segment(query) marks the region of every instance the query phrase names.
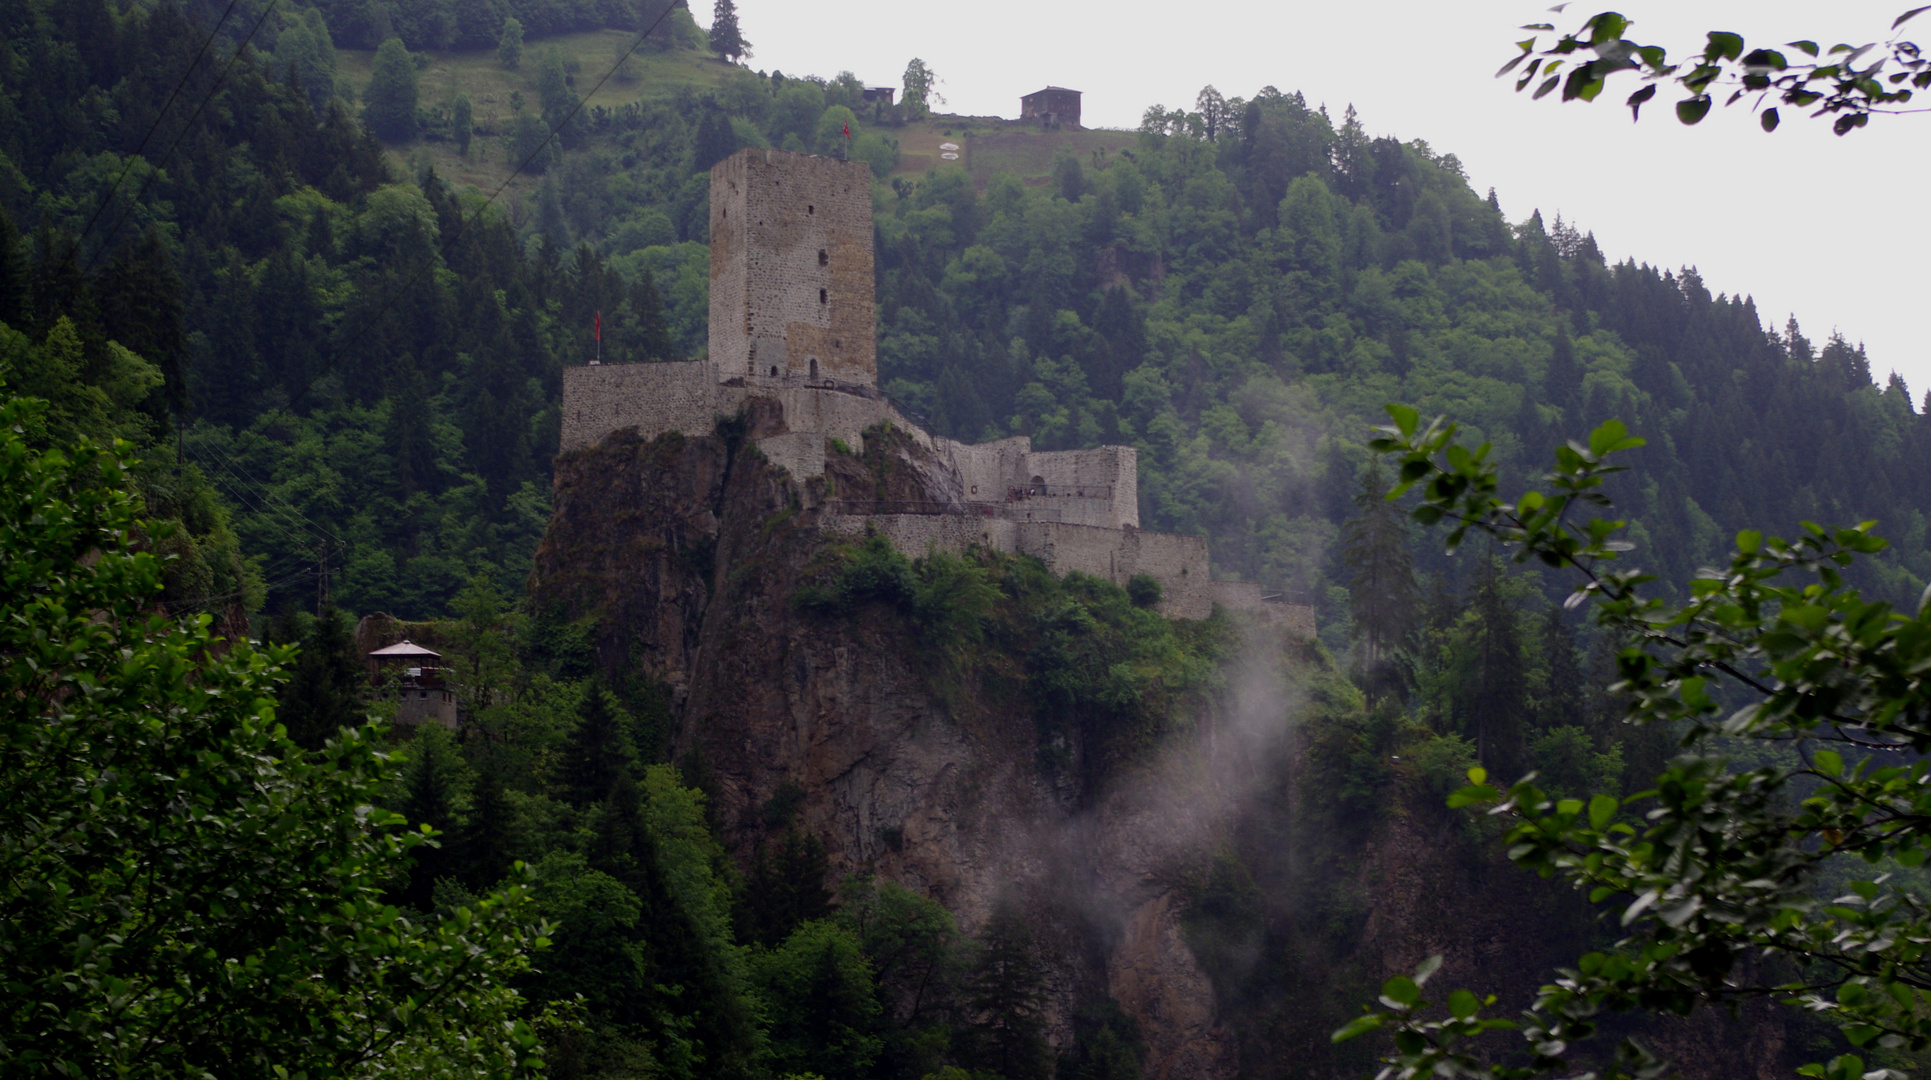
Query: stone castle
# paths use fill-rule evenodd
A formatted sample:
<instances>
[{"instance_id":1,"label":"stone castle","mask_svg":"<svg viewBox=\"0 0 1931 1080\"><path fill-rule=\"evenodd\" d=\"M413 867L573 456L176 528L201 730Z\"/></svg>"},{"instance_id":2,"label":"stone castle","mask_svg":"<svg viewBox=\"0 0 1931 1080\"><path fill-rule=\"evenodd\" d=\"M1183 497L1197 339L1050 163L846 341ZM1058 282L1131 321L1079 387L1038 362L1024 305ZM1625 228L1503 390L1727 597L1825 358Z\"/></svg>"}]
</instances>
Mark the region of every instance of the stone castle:
<instances>
[{"instance_id":1,"label":"stone castle","mask_svg":"<svg viewBox=\"0 0 1931 1080\"><path fill-rule=\"evenodd\" d=\"M928 434L903 417L877 389L871 176L867 164L777 150L749 149L717 164L711 176L709 356L699 361L579 366L564 370L561 451L591 447L616 430L635 430L646 439L672 431L705 436L755 398L776 402L786 431L755 440L761 452L800 483L825 474L827 454L862 445L868 431L890 424L931 456L926 502L884 505L832 500L819 507L821 528L850 535L874 530L915 558L932 546L957 551L975 544L1040 558L1054 573L1085 572L1123 585L1136 575L1148 574L1162 585L1161 612L1174 617L1205 618L1215 605L1245 611L1306 638L1314 635L1313 609L1268 598L1252 583L1212 581L1206 539L1139 530L1136 450L1123 445L1054 452L1033 451L1027 436L971 445Z\"/></svg>"}]
</instances>

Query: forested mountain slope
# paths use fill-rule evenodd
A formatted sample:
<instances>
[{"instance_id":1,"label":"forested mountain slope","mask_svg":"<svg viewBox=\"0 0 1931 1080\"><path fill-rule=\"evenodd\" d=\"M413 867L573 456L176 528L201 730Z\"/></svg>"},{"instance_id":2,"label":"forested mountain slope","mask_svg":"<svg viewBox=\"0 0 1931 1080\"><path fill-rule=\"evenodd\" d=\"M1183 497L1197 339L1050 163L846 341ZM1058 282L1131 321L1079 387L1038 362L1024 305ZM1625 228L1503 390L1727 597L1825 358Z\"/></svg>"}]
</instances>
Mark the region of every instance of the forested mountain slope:
<instances>
[{"instance_id":1,"label":"forested mountain slope","mask_svg":"<svg viewBox=\"0 0 1931 1080\"><path fill-rule=\"evenodd\" d=\"M1218 568L1321 603L1337 627L1332 556L1361 460L1359 423L1396 398L1462 418L1512 466L1612 414L1652 439L1642 483L1626 499L1650 564L1679 578L1739 526L1878 517L1899 548L1887 590L1903 594L1926 577L1924 430L1897 382L1879 389L1861 349L1834 335L1819 348L1793 326L1771 332L1747 300L1710 295L1693 272L1605 264L1592 237L1532 214L1516 225L1468 187L1453 156L1341 123L1270 87L1207 126L1196 116L1151 114L1137 149L1106 160L1064 159L1051 185L997 179L980 192L958 171L878 190L881 362L884 384L938 432L972 438L1025 432L1046 448L1121 441L1140 446L1147 525L1211 535ZM188 449L237 502L242 540L276 582L320 564L326 539L338 598L353 607L435 615L477 573L514 588L543 519L560 366L584 359L597 310L604 311L606 357L641 361L703 349L703 169L740 144L834 150L856 84L730 74L716 93L643 94L638 108L579 116L533 200L501 203L465 229L475 198L428 175L400 176L342 98L309 93L272 49L223 64L223 40L190 73L178 106L145 136L204 34L181 10L78 4L10 5L0 119L0 202L26 239L8 253L30 285L0 318L38 338L72 293L104 287L109 256L152 234L158 273L179 279L183 339L157 358ZM529 120L565 114L575 78L532 59ZM270 17L299 38L329 31L292 11ZM133 337L105 310L94 334Z\"/></svg>"},{"instance_id":2,"label":"forested mountain slope","mask_svg":"<svg viewBox=\"0 0 1931 1080\"><path fill-rule=\"evenodd\" d=\"M460 2L238 9L207 50L212 6L27 0L0 9L0 380L54 403L36 445L122 436L145 462L134 479L176 556L166 603L306 644L277 715L304 746L358 717L365 685L341 611L428 620L392 628L445 651L471 714L460 742L433 730L404 743L392 803L446 835L392 891L413 912L451 909L498 881L515 858L534 864L558 945L524 992L563 1010L544 1031L560 1076L825 1074L860 1060L873 1077L1047 1076L1051 1033L1064 1077L1133 1080L1187 1038L1135 1024L1166 999L1217 1047L1211 1075L1342 1072L1366 1062L1326 1040L1383 976L1439 946L1523 994L1590 929L1586 911L1510 872L1441 798L1478 757L1500 774L1536 767L1555 791L1635 790L1670 751L1668 732L1625 730L1604 691L1616 643L1578 634L1542 588L1472 551L1452 562L1407 534L1364 471L1366 426L1391 399L1455 415L1517 474L1610 415L1651 440L1617 490L1644 565L1680 581L1740 527L1879 518L1896 545L1870 585L1909 598L1931 577L1926 421L1850 340L1769 329L1747 300L1711 296L1693 271L1606 264L1592 236L1472 192L1451 154L1381 136L1272 89L1189 113L1150 112L1130 151L1061 158L1051 177L893 176L901 114L864 108L857 81L759 75L701 57L688 31L654 42L709 81L638 85L624 106L576 108L601 72L549 51L545 34L633 27L627 5ZM846 126L875 173L881 382L935 433L973 439L1025 434L1046 450L1123 441L1139 448L1144 523L1211 537L1215 568L1319 604L1324 638L1266 671L1291 685L1242 721L1233 625L1160 620L1112 586L985 554L910 563L881 546L819 545L730 422L704 439L606 443L608 486L595 455L573 461L580 518L552 505L560 370L589 358L599 322L607 363L691 358L705 349L707 168L743 145L840 152ZM943 907L946 828L971 833L974 789L957 787L957 817L885 814L823 841L859 805L836 761L745 734L787 731L778 702L835 727L839 685L879 692L881 753L907 753L930 731L958 741L1039 821L1094 811L1174 747L1213 746L1230 723L1272 724L1268 753L1216 752L1243 785L1226 812L1130 889L1166 970L1115 983L1093 944L1117 928L1073 902L1033 926L993 896L1012 863L982 859L957 924ZM486 64L510 16L528 25L527 55L501 76L525 101L495 121L413 93L416 49L453 47ZM1773 1068L1811 1034L1799 1020L1665 1031L1692 1059ZM684 509L733 521L731 531L667 538L612 522L676 487L688 483ZM531 165L497 204L421 165L487 156ZM638 644L696 648L705 636L733 668L643 662ZM338 77L335 43L376 49L367 85ZM840 467L883 476L886 452L868 442ZM1367 562L1391 573L1380 593L1355 576Z\"/></svg>"}]
</instances>

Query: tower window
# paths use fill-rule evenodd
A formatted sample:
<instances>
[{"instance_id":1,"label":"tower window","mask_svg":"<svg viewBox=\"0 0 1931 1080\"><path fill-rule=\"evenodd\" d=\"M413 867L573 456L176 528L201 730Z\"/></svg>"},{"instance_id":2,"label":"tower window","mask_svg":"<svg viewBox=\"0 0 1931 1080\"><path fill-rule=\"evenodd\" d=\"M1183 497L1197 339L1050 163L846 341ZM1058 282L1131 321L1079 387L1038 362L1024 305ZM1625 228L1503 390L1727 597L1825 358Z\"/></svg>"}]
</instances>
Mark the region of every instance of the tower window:
<instances>
[{"instance_id":1,"label":"tower window","mask_svg":"<svg viewBox=\"0 0 1931 1080\"><path fill-rule=\"evenodd\" d=\"M828 252L821 249L818 253L818 262L821 267L828 267Z\"/></svg>"},{"instance_id":2,"label":"tower window","mask_svg":"<svg viewBox=\"0 0 1931 1080\"><path fill-rule=\"evenodd\" d=\"M815 205L808 205L807 210L809 215L815 215Z\"/></svg>"},{"instance_id":3,"label":"tower window","mask_svg":"<svg viewBox=\"0 0 1931 1080\"><path fill-rule=\"evenodd\" d=\"M828 301L828 294L826 289L821 288L819 291L820 295L820 303L825 305Z\"/></svg>"},{"instance_id":4,"label":"tower window","mask_svg":"<svg viewBox=\"0 0 1931 1080\"><path fill-rule=\"evenodd\" d=\"M778 370L775 365L770 368L770 375L775 378L778 374Z\"/></svg>"}]
</instances>

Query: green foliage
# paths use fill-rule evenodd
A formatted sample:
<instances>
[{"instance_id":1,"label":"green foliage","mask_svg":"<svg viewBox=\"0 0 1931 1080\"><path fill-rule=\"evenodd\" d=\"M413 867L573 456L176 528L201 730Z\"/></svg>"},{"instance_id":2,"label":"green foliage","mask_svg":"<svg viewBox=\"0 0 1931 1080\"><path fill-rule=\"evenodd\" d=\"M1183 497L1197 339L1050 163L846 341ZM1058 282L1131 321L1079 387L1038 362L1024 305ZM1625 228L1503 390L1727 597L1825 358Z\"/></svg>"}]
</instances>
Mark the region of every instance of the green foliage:
<instances>
[{"instance_id":1,"label":"green foliage","mask_svg":"<svg viewBox=\"0 0 1931 1080\"><path fill-rule=\"evenodd\" d=\"M754 964L756 983L769 1014L772 1067L779 1074L815 1073L821 1076L863 1075L878 1058L883 1043L875 1032L881 1011L871 965L856 935L832 922L813 921L801 924L777 946L757 955Z\"/></svg>"},{"instance_id":2,"label":"green foliage","mask_svg":"<svg viewBox=\"0 0 1931 1080\"><path fill-rule=\"evenodd\" d=\"M979 940L978 956L968 977L963 1004L970 1019L967 1052L970 1061L1008 1080L1044 1080L1052 1068L1043 1023L1044 973L1036 954L1031 931L1017 905L1009 900L997 904Z\"/></svg>"},{"instance_id":3,"label":"green foliage","mask_svg":"<svg viewBox=\"0 0 1931 1080\"><path fill-rule=\"evenodd\" d=\"M499 64L506 69L515 70L520 67L524 46L524 31L522 23L514 16L504 18L497 40L497 50L496 54Z\"/></svg>"},{"instance_id":4,"label":"green foliage","mask_svg":"<svg viewBox=\"0 0 1931 1080\"><path fill-rule=\"evenodd\" d=\"M1682 124L1695 125L1709 113L1716 99L1711 92L1727 85L1736 87L1724 102L1731 105L1748 95L1758 107L1769 97L1796 110L1817 107L1812 116L1834 116L1833 131L1840 136L1866 125L1871 115L1894 112L1931 84L1931 63L1914 43L1900 36L1903 24L1927 9L1907 9L1889 26L1890 40L1859 46L1840 44L1825 50L1811 40L1794 41L1777 48L1748 48L1742 35L1728 31L1709 31L1705 47L1672 64L1664 47L1640 44L1622 36L1632 22L1616 12L1603 12L1585 20L1580 27L1545 45L1539 35L1556 32L1553 23L1530 24L1533 37L1517 43L1520 54L1502 67L1497 77L1522 69L1515 88L1519 92L1536 83L1534 97L1540 99L1561 86L1561 100L1595 101L1611 76L1626 70L1640 72L1645 83L1625 102L1636 116L1663 84L1675 83L1687 96L1676 102L1675 113ZM1760 126L1768 133L1780 125L1780 109L1771 106L1760 113ZM1571 59L1586 50L1594 55L1589 59Z\"/></svg>"},{"instance_id":5,"label":"green foliage","mask_svg":"<svg viewBox=\"0 0 1931 1080\"><path fill-rule=\"evenodd\" d=\"M716 0L708 42L711 50L726 62L734 62L740 57L749 54L750 44L743 36L740 29L733 0Z\"/></svg>"},{"instance_id":6,"label":"green foliage","mask_svg":"<svg viewBox=\"0 0 1931 1080\"><path fill-rule=\"evenodd\" d=\"M1217 1000L1232 1002L1242 999L1245 981L1253 970L1263 946L1264 914L1261 894L1250 872L1232 851L1215 851L1206 870L1193 876L1186 884L1187 905L1180 921L1188 947L1213 984Z\"/></svg>"},{"instance_id":7,"label":"green foliage","mask_svg":"<svg viewBox=\"0 0 1931 1080\"><path fill-rule=\"evenodd\" d=\"M931 105L944 100L936 91L937 75L922 59L913 58L908 64L903 77L903 85L900 102L909 117L913 119L922 119L930 113Z\"/></svg>"},{"instance_id":8,"label":"green foliage","mask_svg":"<svg viewBox=\"0 0 1931 1080\"><path fill-rule=\"evenodd\" d=\"M326 607L313 618L301 620L307 624L299 633L300 648L288 670L289 678L281 691L277 714L292 741L308 750L318 750L341 730L360 728L368 713L360 698L367 679L352 650L351 630L341 612Z\"/></svg>"},{"instance_id":9,"label":"green foliage","mask_svg":"<svg viewBox=\"0 0 1931 1080\"><path fill-rule=\"evenodd\" d=\"M375 55L371 82L364 92L363 118L373 133L389 142L405 142L414 138L417 131L418 88L416 70L412 57L399 38L390 38L382 43Z\"/></svg>"},{"instance_id":10,"label":"green foliage","mask_svg":"<svg viewBox=\"0 0 1931 1080\"><path fill-rule=\"evenodd\" d=\"M1847 530L1808 525L1794 542L1743 530L1727 565L1693 579L1680 605L1646 593L1655 576L1623 565L1625 520L1598 515L1609 458L1644 445L1616 420L1560 449L1545 484L1503 501L1486 445L1469 450L1443 419L1423 427L1415 409L1390 405L1393 421L1373 447L1401 458L1401 491L1420 489L1417 520L1448 523L1451 547L1475 529L1511 548L1517 561L1537 560L1579 576L1574 598L1593 605L1598 622L1631 640L1617 658L1628 719L1683 729L1683 749L1642 794L1559 797L1526 778L1503 791L1477 766L1450 806L1492 804L1509 822L1509 857L1524 867L1587 889L1594 904L1619 899L1625 939L1609 952L1591 952L1542 993L1520 1027L1535 1051L1531 1067L1489 1066L1462 1042L1513 1022L1481 1019L1482 1001L1462 990L1449 998L1453 1020L1421 1020L1418 987L1432 968L1389 983L1383 1005L1336 1034L1338 1040L1378 1028L1394 1029L1398 1069L1521 1077L1566 1070L1569 1045L1593 1033L1602 1010L1691 1012L1702 1000L1773 995L1831 1020L1857 1047L1922 1050L1928 1038L1911 987L1921 960L1910 942L1925 931L1918 891L1881 873L1825 904L1822 889L1848 859L1916 867L1926 858L1921 818L1926 764L1897 764L1889 754L1931 747L1913 671L1931 646L1928 605L1908 616L1847 586L1844 572L1886 547L1867 523ZM1535 748L1573 782L1615 779L1579 728L1556 728ZM1796 761L1732 762L1724 749L1753 742L1804 747ZM1798 975L1770 986L1741 969L1744 956L1790 961ZM1617 1051L1620 1068L1650 1076L1662 1067L1642 1047L1627 1042ZM1850 1067L1843 1058L1803 1070L1810 1075L1836 1074Z\"/></svg>"},{"instance_id":11,"label":"green foliage","mask_svg":"<svg viewBox=\"0 0 1931 1080\"><path fill-rule=\"evenodd\" d=\"M214 640L205 616L176 621L151 609L162 583L159 559L129 547L142 526L121 457L87 442L68 451L31 449L21 432L46 412L43 404L12 397L0 406L0 603L6 704L0 724L9 797L0 826L1 911L11 929L3 952L7 1038L0 1050L8 1074L162 1076L285 1069L331 1075L372 1068L403 1075L510 1075L542 1067L511 981L541 942L521 883L442 918L404 919L381 898L382 884L427 837L404 830L402 817L372 808L386 771L375 728L346 729L313 755L284 739L270 704L290 650Z\"/></svg>"}]
</instances>

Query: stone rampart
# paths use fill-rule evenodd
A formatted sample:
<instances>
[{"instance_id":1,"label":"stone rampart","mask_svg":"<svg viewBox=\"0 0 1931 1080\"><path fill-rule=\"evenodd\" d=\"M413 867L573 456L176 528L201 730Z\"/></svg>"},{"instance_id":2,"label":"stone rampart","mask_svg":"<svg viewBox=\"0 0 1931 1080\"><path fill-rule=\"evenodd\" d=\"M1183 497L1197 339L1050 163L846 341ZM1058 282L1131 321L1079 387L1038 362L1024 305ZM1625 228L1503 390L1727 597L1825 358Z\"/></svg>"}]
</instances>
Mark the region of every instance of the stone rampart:
<instances>
[{"instance_id":1,"label":"stone rampart","mask_svg":"<svg viewBox=\"0 0 1931 1080\"><path fill-rule=\"evenodd\" d=\"M1084 523L1114 528L1129 526L1138 527L1137 496L1137 450L1124 446L1104 446L1085 450L1030 453L1024 466L1029 472L1028 480L1036 484L1043 482L1047 495L1075 498L1103 498L1111 508L1104 518L1094 519L1084 511L1077 512L1076 519Z\"/></svg>"},{"instance_id":2,"label":"stone rampart","mask_svg":"<svg viewBox=\"0 0 1931 1080\"><path fill-rule=\"evenodd\" d=\"M636 427L648 438L675 430L688 435L706 434L713 429L718 408L716 370L704 361L659 363L592 365L563 369L561 452L595 445L612 432Z\"/></svg>"},{"instance_id":3,"label":"stone rampart","mask_svg":"<svg viewBox=\"0 0 1931 1080\"><path fill-rule=\"evenodd\" d=\"M958 472L967 499L984 502L1001 502L1011 487L1025 482L1024 463L1031 451L1029 436L1018 436L985 444L966 444L943 438L934 438L933 445L936 454Z\"/></svg>"},{"instance_id":4,"label":"stone rampart","mask_svg":"<svg viewBox=\"0 0 1931 1080\"><path fill-rule=\"evenodd\" d=\"M911 558L923 557L931 548L958 554L975 545L1009 553L1015 550L1015 523L1002 518L979 515L943 514L871 514L867 515L827 515L820 519L821 529L843 535L863 535L868 528L883 536L901 553Z\"/></svg>"}]
</instances>

